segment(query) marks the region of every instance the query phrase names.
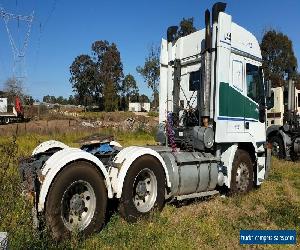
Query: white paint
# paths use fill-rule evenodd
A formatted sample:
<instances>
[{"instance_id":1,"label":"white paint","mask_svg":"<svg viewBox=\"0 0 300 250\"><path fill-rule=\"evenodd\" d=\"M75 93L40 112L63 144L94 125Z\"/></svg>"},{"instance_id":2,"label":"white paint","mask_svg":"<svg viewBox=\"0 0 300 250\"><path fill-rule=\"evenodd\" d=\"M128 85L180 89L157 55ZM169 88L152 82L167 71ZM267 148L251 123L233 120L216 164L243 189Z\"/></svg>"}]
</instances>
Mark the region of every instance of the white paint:
<instances>
[{"instance_id":1,"label":"white paint","mask_svg":"<svg viewBox=\"0 0 300 250\"><path fill-rule=\"evenodd\" d=\"M265 179L265 169L266 171L265 164L266 164L265 161L265 157L257 157L257 171L256 175L257 173L256 185L261 185L262 183L263 182L259 181L260 179L263 180ZM261 170L260 171L260 166L263 166Z\"/></svg>"},{"instance_id":2,"label":"white paint","mask_svg":"<svg viewBox=\"0 0 300 250\"><path fill-rule=\"evenodd\" d=\"M0 98L0 113L6 113L7 111L7 98Z\"/></svg>"},{"instance_id":3,"label":"white paint","mask_svg":"<svg viewBox=\"0 0 300 250\"><path fill-rule=\"evenodd\" d=\"M110 146L113 146L117 147L122 148L122 145L116 141L111 141L110 144Z\"/></svg>"},{"instance_id":4,"label":"white paint","mask_svg":"<svg viewBox=\"0 0 300 250\"><path fill-rule=\"evenodd\" d=\"M169 174L165 163L163 159L158 152L155 151L149 148L133 146L125 148L117 154L114 160L114 162L119 169L119 171L117 175L115 172L109 175L112 177L112 184L114 193L116 193L116 197L119 198L121 197L122 193L123 186L126 174L127 174L128 170L132 164L138 157L146 155L150 155L153 156L158 159L162 166L165 172L167 184L168 187L171 187L171 183L169 178Z\"/></svg>"},{"instance_id":5,"label":"white paint","mask_svg":"<svg viewBox=\"0 0 300 250\"><path fill-rule=\"evenodd\" d=\"M267 118L267 127L271 126L272 125L276 125L283 126L284 103L284 91L283 87L277 87L271 89L272 93L272 97L274 102L274 106L269 108L267 111L267 113L270 117ZM295 97L294 95L295 101L295 111L296 109L298 116L300 113L300 91L296 87L295 89ZM277 114L275 118L275 113Z\"/></svg>"},{"instance_id":6,"label":"white paint","mask_svg":"<svg viewBox=\"0 0 300 250\"><path fill-rule=\"evenodd\" d=\"M142 103L134 102L136 103L130 102L129 105L129 111L136 112L140 112L144 111L149 112L150 110L150 103Z\"/></svg>"},{"instance_id":7,"label":"white paint","mask_svg":"<svg viewBox=\"0 0 300 250\"><path fill-rule=\"evenodd\" d=\"M40 144L33 150L32 155L32 156L37 154L40 153L45 152L50 149L53 148L60 148L65 149L63 148L67 148L69 147L65 144L61 142L54 140L48 140L50 141L46 141Z\"/></svg>"},{"instance_id":8,"label":"white paint","mask_svg":"<svg viewBox=\"0 0 300 250\"><path fill-rule=\"evenodd\" d=\"M230 188L231 176L232 166L235 154L237 150L238 146L237 144L233 144L221 154L221 160L223 163L227 168L227 176L225 176L225 185L229 188Z\"/></svg>"},{"instance_id":9,"label":"white paint","mask_svg":"<svg viewBox=\"0 0 300 250\"><path fill-rule=\"evenodd\" d=\"M105 179L105 183L106 185L108 198L112 198L113 196L111 185L111 181L110 181L108 173L102 162L98 158L91 154L80 149L72 148L66 148L62 150L57 152L50 157L46 162L42 168L42 175L45 177L41 186L38 204L38 212L43 212L45 204L47 195L52 182L61 169L62 169L67 165L72 162L80 160L85 160L90 162L94 164L102 173Z\"/></svg>"}]
</instances>

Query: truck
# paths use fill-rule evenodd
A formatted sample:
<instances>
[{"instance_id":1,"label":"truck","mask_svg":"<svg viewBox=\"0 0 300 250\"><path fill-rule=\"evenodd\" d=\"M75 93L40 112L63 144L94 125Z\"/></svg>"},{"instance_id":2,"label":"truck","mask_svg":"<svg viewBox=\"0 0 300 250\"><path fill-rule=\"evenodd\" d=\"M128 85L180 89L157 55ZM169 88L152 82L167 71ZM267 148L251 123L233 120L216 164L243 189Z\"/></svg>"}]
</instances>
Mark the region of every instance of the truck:
<instances>
[{"instance_id":1,"label":"truck","mask_svg":"<svg viewBox=\"0 0 300 250\"><path fill-rule=\"evenodd\" d=\"M20 97L4 92L0 91L0 124L8 124L12 122L16 122L23 121L24 119L24 112L22 104Z\"/></svg>"},{"instance_id":2,"label":"truck","mask_svg":"<svg viewBox=\"0 0 300 250\"><path fill-rule=\"evenodd\" d=\"M271 149L266 143L266 131L265 84L263 79L261 51L257 39L248 31L232 21L232 16L224 12L227 4L219 2L212 6L212 16L207 9L205 13L205 28L183 37L176 39L175 33L178 27L172 26L167 29L167 38L161 41L159 101L159 128L157 134L158 146L130 146L124 148L112 138L100 138L87 141L79 148L73 148L54 140L43 142L34 149L31 156L20 162L20 169L26 195L32 200L34 224L38 227L44 220L56 240L67 237L74 231L80 231L84 236L99 230L104 226L109 201L116 201L120 215L130 222L135 221L140 218L146 218L154 211L161 211L166 202L170 202L215 195L224 192L230 194L245 194L255 187L259 187L269 174Z\"/></svg>"},{"instance_id":3,"label":"truck","mask_svg":"<svg viewBox=\"0 0 300 250\"><path fill-rule=\"evenodd\" d=\"M300 150L300 91L295 86L294 79L288 79L288 85L280 87L272 88L270 97L267 98L268 105L267 116L267 141L271 144L272 148L272 155L280 159L283 159L295 161L299 160Z\"/></svg>"}]
</instances>

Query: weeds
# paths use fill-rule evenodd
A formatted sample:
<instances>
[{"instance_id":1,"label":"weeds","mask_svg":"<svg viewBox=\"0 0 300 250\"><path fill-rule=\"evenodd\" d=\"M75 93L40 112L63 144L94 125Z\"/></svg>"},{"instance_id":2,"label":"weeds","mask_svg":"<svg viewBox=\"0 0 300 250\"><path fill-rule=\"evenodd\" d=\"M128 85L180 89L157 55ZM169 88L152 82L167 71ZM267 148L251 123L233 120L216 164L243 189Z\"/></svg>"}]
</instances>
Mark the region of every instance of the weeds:
<instances>
[{"instance_id":1,"label":"weeds","mask_svg":"<svg viewBox=\"0 0 300 250\"><path fill-rule=\"evenodd\" d=\"M48 134L30 133L19 133L14 136L1 136L0 141L0 182L1 186L0 207L0 231L7 231L9 235L9 244L11 249L34 249L61 248L65 249L76 248L84 249L115 248L187 248L191 249L206 248L240 248L239 241L239 229L297 229L299 239L300 223L300 172L299 163L285 162L274 159L269 179L259 188L244 196L240 196L223 198L216 196L209 199L196 200L176 206L172 204L166 206L161 214L154 213L149 220L130 224L121 219L117 213L112 216L108 223L102 231L85 239L81 239L75 235L69 240L59 243L55 243L46 231L39 232L32 229L31 204L27 202L21 194L20 178L17 167L19 157L28 156L40 142L50 139L60 140L71 146L79 146L78 140L100 130L66 131L54 131ZM112 134L123 146L149 144L154 144L153 134L140 131L133 133L126 131L107 129L100 132L104 134ZM262 248L266 247L275 249L279 246L259 246ZM283 246L293 248L294 246ZM299 242L296 247L300 247Z\"/></svg>"}]
</instances>

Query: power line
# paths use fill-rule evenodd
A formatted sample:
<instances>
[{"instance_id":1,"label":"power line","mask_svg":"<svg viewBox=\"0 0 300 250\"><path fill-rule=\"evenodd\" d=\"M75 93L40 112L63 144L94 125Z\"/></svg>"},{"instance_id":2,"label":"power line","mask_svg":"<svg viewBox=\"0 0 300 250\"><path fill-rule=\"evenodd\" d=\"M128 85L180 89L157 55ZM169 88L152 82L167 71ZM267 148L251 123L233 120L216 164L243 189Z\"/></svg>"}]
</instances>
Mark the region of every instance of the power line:
<instances>
[{"instance_id":1,"label":"power line","mask_svg":"<svg viewBox=\"0 0 300 250\"><path fill-rule=\"evenodd\" d=\"M34 66L34 70L36 70L37 61L39 60L39 55L41 44L43 34L46 27L48 23L52 17L57 7L58 0L53 0L51 9L50 9L49 13L46 18L44 22L40 21L42 20L38 21L39 25L38 30L38 36L35 57L35 62L33 68Z\"/></svg>"}]
</instances>

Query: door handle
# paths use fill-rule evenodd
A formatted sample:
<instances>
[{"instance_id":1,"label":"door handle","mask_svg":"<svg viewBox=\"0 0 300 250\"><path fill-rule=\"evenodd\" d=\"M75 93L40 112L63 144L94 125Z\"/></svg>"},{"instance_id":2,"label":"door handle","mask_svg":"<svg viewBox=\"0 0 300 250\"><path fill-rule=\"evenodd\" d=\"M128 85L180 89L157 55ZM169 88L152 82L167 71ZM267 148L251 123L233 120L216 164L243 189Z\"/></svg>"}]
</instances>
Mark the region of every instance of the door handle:
<instances>
[{"instance_id":1,"label":"door handle","mask_svg":"<svg viewBox=\"0 0 300 250\"><path fill-rule=\"evenodd\" d=\"M249 129L249 122L245 122L245 129Z\"/></svg>"}]
</instances>

